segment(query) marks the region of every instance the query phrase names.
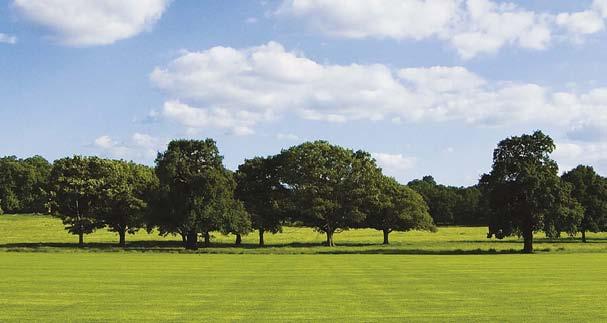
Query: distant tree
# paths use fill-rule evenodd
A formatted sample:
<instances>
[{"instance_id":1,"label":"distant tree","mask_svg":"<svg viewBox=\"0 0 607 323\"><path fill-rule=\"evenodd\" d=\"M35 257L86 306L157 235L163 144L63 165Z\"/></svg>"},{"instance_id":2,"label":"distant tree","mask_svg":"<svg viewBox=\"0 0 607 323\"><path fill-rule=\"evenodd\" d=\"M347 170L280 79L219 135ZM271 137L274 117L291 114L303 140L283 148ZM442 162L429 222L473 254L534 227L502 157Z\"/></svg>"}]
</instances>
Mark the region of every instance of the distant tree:
<instances>
[{"instance_id":1,"label":"distant tree","mask_svg":"<svg viewBox=\"0 0 607 323\"><path fill-rule=\"evenodd\" d=\"M414 180L408 183L409 187L421 194L428 205L430 214L436 224L449 225L454 223L454 213L456 205L460 198L454 190L442 185L437 184L432 176L424 176L422 180Z\"/></svg>"},{"instance_id":2,"label":"distant tree","mask_svg":"<svg viewBox=\"0 0 607 323\"><path fill-rule=\"evenodd\" d=\"M143 227L149 201L152 197L153 192L158 188L158 181L153 169L146 166L124 161L110 161L106 161L111 169L107 178L105 178L106 184L104 188L99 192L101 196L98 214L101 221L108 226L109 230L118 233L119 237L119 245L124 247L126 243L126 233L133 234Z\"/></svg>"},{"instance_id":3,"label":"distant tree","mask_svg":"<svg viewBox=\"0 0 607 323\"><path fill-rule=\"evenodd\" d=\"M55 215L61 218L68 231L72 234L78 235L80 247L84 244L83 235L91 233L104 225L97 216L101 197L100 192L106 187L106 179L111 176L111 169L106 161L96 157L86 157L76 156L72 158L65 158L55 161L50 177L49 185L51 198L51 208Z\"/></svg>"},{"instance_id":4,"label":"distant tree","mask_svg":"<svg viewBox=\"0 0 607 323\"><path fill-rule=\"evenodd\" d=\"M226 200L229 204L225 206L225 210L223 216L223 222L221 226L221 232L226 235L228 234L232 234L236 236L235 245L241 245L243 235L247 235L253 230L250 215L246 210L242 202L237 200Z\"/></svg>"},{"instance_id":5,"label":"distant tree","mask_svg":"<svg viewBox=\"0 0 607 323\"><path fill-rule=\"evenodd\" d=\"M46 186L51 168L50 163L40 156L36 156L25 159L19 159L14 156L0 158L0 205L7 213L48 213L48 195L46 191Z\"/></svg>"},{"instance_id":6,"label":"distant tree","mask_svg":"<svg viewBox=\"0 0 607 323\"><path fill-rule=\"evenodd\" d=\"M205 246L210 245L210 232L221 229L223 217L226 212L225 206L230 205L229 200L233 199L233 187L231 174L223 167L222 158L212 138L205 140L177 140L170 142L166 151L157 155L156 162L156 171L159 181L159 191L157 196L160 200L150 220L154 224L159 227L161 234L178 233L184 237L186 249L198 249L198 233L203 233Z\"/></svg>"},{"instance_id":7,"label":"distant tree","mask_svg":"<svg viewBox=\"0 0 607 323\"><path fill-rule=\"evenodd\" d=\"M244 205L251 217L253 227L259 231L259 245L264 246L264 232L279 233L282 229L282 222L285 217L285 209L284 205L286 201L288 190L281 184L279 174L280 164L277 157L269 157L267 158L258 157L246 160L238 169L235 176L237 182L236 193L236 197L245 203Z\"/></svg>"},{"instance_id":8,"label":"distant tree","mask_svg":"<svg viewBox=\"0 0 607 323\"><path fill-rule=\"evenodd\" d=\"M292 191L294 204L299 211L301 223L326 234L327 238L327 246L334 246L333 236L336 231L348 229L365 220L364 205L371 195L375 194L374 181L379 171L374 161L368 153L361 151L354 152L348 149L332 145L325 141L306 142L283 151L279 157L283 164L281 177L283 184Z\"/></svg>"},{"instance_id":9,"label":"distant tree","mask_svg":"<svg viewBox=\"0 0 607 323\"><path fill-rule=\"evenodd\" d=\"M542 229L548 236L558 236L561 230L565 230L570 234L574 234L582 217L583 209L570 195L570 186L562 183L558 175L557 163L548 156L556 148L551 138L540 131L531 134L508 138L499 143L493 154L493 164L491 172L482 176L480 183L483 190L487 192L492 210L492 217L489 224L489 237L494 235L499 238L514 234L522 235L524 242L524 247L523 251L529 253L533 252L533 233Z\"/></svg>"},{"instance_id":10,"label":"distant tree","mask_svg":"<svg viewBox=\"0 0 607 323\"><path fill-rule=\"evenodd\" d=\"M584 207L584 215L579 227L582 235L582 241L586 243L586 231L597 232L605 230L607 225L607 181L596 173L591 166L580 165L575 168L563 174L561 178L572 185L572 196Z\"/></svg>"},{"instance_id":11,"label":"distant tree","mask_svg":"<svg viewBox=\"0 0 607 323\"><path fill-rule=\"evenodd\" d=\"M428 207L422 196L407 186L399 184L395 179L382 175L378 182L378 193L376 197L369 205L369 211L365 222L367 226L383 232L383 244L389 244L389 234L394 231L425 230L436 231L433 221L428 211Z\"/></svg>"}]
</instances>

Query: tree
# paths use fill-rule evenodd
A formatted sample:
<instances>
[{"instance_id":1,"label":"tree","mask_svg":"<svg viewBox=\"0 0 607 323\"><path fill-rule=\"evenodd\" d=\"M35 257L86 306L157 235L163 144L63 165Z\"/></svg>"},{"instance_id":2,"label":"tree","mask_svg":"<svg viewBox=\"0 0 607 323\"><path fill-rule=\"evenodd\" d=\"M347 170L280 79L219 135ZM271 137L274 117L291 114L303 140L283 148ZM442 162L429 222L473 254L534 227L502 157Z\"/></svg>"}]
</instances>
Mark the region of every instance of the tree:
<instances>
[{"instance_id":1,"label":"tree","mask_svg":"<svg viewBox=\"0 0 607 323\"><path fill-rule=\"evenodd\" d=\"M51 165L43 157L37 156L24 159L19 159L14 156L0 158L0 205L7 213L48 213L48 195L46 191L46 186L51 169Z\"/></svg>"},{"instance_id":2,"label":"tree","mask_svg":"<svg viewBox=\"0 0 607 323\"><path fill-rule=\"evenodd\" d=\"M252 230L251 218L249 214L246 210L243 203L237 200L232 199L225 201L229 204L225 206L225 212L223 215L223 222L221 228L222 233L226 235L230 234L234 234L236 237L235 245L241 245L243 235L249 234Z\"/></svg>"},{"instance_id":3,"label":"tree","mask_svg":"<svg viewBox=\"0 0 607 323\"><path fill-rule=\"evenodd\" d=\"M428 207L422 196L410 188L400 184L392 178L382 175L378 182L378 195L369 206L368 214L365 222L367 226L383 232L383 244L389 244L389 234L394 231L425 230L436 231L433 221L428 211Z\"/></svg>"},{"instance_id":4,"label":"tree","mask_svg":"<svg viewBox=\"0 0 607 323\"><path fill-rule=\"evenodd\" d=\"M549 156L555 148L554 141L539 130L530 135L508 138L499 142L493 154L493 164L491 172L482 176L480 184L489 198L492 214L489 225L489 232L488 237L495 236L500 239L511 234L523 235L524 243L524 252L529 253L533 252L533 233L542 229L548 236L557 237L562 230L566 230L570 234L575 233L583 212L582 208L570 195L570 185L562 184L558 175L558 165Z\"/></svg>"},{"instance_id":5,"label":"tree","mask_svg":"<svg viewBox=\"0 0 607 323\"><path fill-rule=\"evenodd\" d=\"M277 157L270 157L266 158L256 157L255 158L246 160L238 169L235 176L237 184L236 189L236 197L243 202L246 209L251 217L253 227L259 231L259 245L264 247L264 232L279 233L282 229L282 222L285 217L285 209L284 205L288 195L288 191L285 187L281 185L279 174L280 164Z\"/></svg>"},{"instance_id":6,"label":"tree","mask_svg":"<svg viewBox=\"0 0 607 323\"><path fill-rule=\"evenodd\" d=\"M148 206L147 201L151 200L151 194L157 189L158 181L156 176L152 168L146 166L124 161L106 161L111 169L111 171L106 179L106 187L100 192L101 196L101 204L98 216L103 223L108 226L110 231L117 232L119 236L119 245L124 247L126 243L126 233L133 234L143 227L145 214Z\"/></svg>"},{"instance_id":7,"label":"tree","mask_svg":"<svg viewBox=\"0 0 607 323\"><path fill-rule=\"evenodd\" d=\"M106 187L106 180L111 174L111 169L106 161L96 157L86 157L76 156L72 158L65 158L55 161L50 177L49 183L51 199L51 208L55 215L61 218L69 233L79 235L79 245L83 246L84 242L83 238L84 234L89 234L102 227L104 223L95 215L99 210L101 196L100 192Z\"/></svg>"},{"instance_id":8,"label":"tree","mask_svg":"<svg viewBox=\"0 0 607 323\"><path fill-rule=\"evenodd\" d=\"M459 197L455 191L443 185L438 185L432 176L424 176L422 180L414 180L408 183L408 186L422 195L429 207L429 211L435 223L447 225L454 224L454 211L459 199Z\"/></svg>"},{"instance_id":9,"label":"tree","mask_svg":"<svg viewBox=\"0 0 607 323\"><path fill-rule=\"evenodd\" d=\"M591 166L580 165L575 168L563 174L561 178L572 185L572 196L584 207L584 215L579 227L582 235L582 241L586 243L586 231L597 232L605 230L607 223L607 181L596 173Z\"/></svg>"},{"instance_id":10,"label":"tree","mask_svg":"<svg viewBox=\"0 0 607 323\"><path fill-rule=\"evenodd\" d=\"M159 187L157 207L150 220L155 225L159 227L161 234L178 233L183 236L186 249L198 249L198 234L202 232L206 246L210 245L210 231L219 230L223 222L222 218L226 212L227 200L233 199L233 180L231 175L224 167L222 163L223 158L219 153L215 143L211 138L204 140L177 140L170 142L166 151L157 155L156 162L156 173L159 180Z\"/></svg>"},{"instance_id":11,"label":"tree","mask_svg":"<svg viewBox=\"0 0 607 323\"><path fill-rule=\"evenodd\" d=\"M281 182L291 191L294 204L300 212L300 220L306 225L326 234L327 238L326 246L334 246L333 235L338 230L345 230L365 220L364 205L374 193L375 189L373 181L380 172L370 154L362 151L354 151L333 145L325 141L316 141L301 144L282 151L279 159L283 166L281 172Z\"/></svg>"}]
</instances>

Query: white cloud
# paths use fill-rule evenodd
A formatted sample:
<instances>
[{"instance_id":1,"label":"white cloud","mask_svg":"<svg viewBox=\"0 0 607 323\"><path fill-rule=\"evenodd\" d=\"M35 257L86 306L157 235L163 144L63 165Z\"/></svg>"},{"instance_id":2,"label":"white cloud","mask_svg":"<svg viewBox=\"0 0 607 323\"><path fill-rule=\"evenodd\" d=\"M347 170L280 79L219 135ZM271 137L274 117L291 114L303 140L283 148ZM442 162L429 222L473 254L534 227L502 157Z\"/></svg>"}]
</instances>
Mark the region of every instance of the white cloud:
<instances>
[{"instance_id":1,"label":"white cloud","mask_svg":"<svg viewBox=\"0 0 607 323\"><path fill-rule=\"evenodd\" d=\"M249 17L245 19L245 23L250 24L254 24L258 22L258 18L254 17Z\"/></svg>"},{"instance_id":2,"label":"white cloud","mask_svg":"<svg viewBox=\"0 0 607 323\"><path fill-rule=\"evenodd\" d=\"M236 111L231 111L226 109L216 108L210 110L193 107L187 104L182 103L178 101L169 101L164 104L162 115L167 118L175 121L187 127L191 133L195 133L200 129L209 127L229 130L231 134L240 135L249 135L255 133L251 127L260 117L259 115L242 110Z\"/></svg>"},{"instance_id":3,"label":"white cloud","mask_svg":"<svg viewBox=\"0 0 607 323\"><path fill-rule=\"evenodd\" d=\"M373 158L375 158L378 164L386 175L391 176L397 179L401 179L407 175L408 171L415 167L416 162L416 158L404 156L401 154L377 153L372 153Z\"/></svg>"},{"instance_id":4,"label":"white cloud","mask_svg":"<svg viewBox=\"0 0 607 323\"><path fill-rule=\"evenodd\" d=\"M323 0L284 0L274 13L277 17L297 18L304 21L313 28L331 36L351 38L375 38L410 39L417 40L431 38L443 40L455 48L462 58L468 59L483 53L494 53L504 46L511 46L539 50L547 48L555 35L567 33L570 39L579 40L581 35L595 33L603 30L603 18L607 17L607 0L595 0L590 9L580 12L554 14L531 11L511 3L486 0Z\"/></svg>"},{"instance_id":5,"label":"white cloud","mask_svg":"<svg viewBox=\"0 0 607 323\"><path fill-rule=\"evenodd\" d=\"M279 133L275 135L278 140L284 140L295 141L300 140L300 137L294 134L288 133Z\"/></svg>"},{"instance_id":6,"label":"white cloud","mask_svg":"<svg viewBox=\"0 0 607 323\"><path fill-rule=\"evenodd\" d=\"M13 7L26 19L50 29L54 33L52 37L67 45L74 46L89 46L110 44L116 41L132 37L151 27L161 16L172 0L33 0L13 0Z\"/></svg>"},{"instance_id":7,"label":"white cloud","mask_svg":"<svg viewBox=\"0 0 607 323\"><path fill-rule=\"evenodd\" d=\"M12 35L9 35L4 33L0 33L0 43L12 44L16 44L17 40L17 37Z\"/></svg>"},{"instance_id":8,"label":"white cloud","mask_svg":"<svg viewBox=\"0 0 607 323\"><path fill-rule=\"evenodd\" d=\"M156 157L157 152L163 149L167 142L146 134L138 133L134 133L127 142L120 142L107 135L100 136L93 141L93 146L101 151L104 156L141 162L148 162Z\"/></svg>"},{"instance_id":9,"label":"white cloud","mask_svg":"<svg viewBox=\"0 0 607 323\"><path fill-rule=\"evenodd\" d=\"M193 130L209 127L224 129L240 134L251 134L256 124L269 121L286 114L292 114L305 119L341 123L353 120L391 120L396 123L456 121L479 125L501 125L529 123L536 127L547 125L576 129L607 124L607 88L599 88L584 92L558 92L537 84L487 80L463 67L446 67L442 66L396 69L380 64L361 64L341 65L323 64L307 58L300 53L289 52L280 44L271 42L265 45L243 49L216 47L200 52L186 52L165 66L156 68L151 74L151 81L169 95L161 115Z\"/></svg>"},{"instance_id":10,"label":"white cloud","mask_svg":"<svg viewBox=\"0 0 607 323\"><path fill-rule=\"evenodd\" d=\"M592 165L596 167L598 171L602 170L607 171L607 142L557 142L555 151L553 157L559 164L560 172L567 171L575 167L579 164Z\"/></svg>"}]
</instances>

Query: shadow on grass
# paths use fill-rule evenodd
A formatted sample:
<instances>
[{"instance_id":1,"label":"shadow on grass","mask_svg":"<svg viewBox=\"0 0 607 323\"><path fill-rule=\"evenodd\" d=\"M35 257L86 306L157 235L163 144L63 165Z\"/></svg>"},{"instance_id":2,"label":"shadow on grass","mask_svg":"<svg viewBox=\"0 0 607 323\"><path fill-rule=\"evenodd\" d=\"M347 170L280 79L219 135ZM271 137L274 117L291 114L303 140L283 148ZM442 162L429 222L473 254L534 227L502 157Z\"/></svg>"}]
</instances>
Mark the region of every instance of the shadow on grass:
<instances>
[{"instance_id":1,"label":"shadow on grass","mask_svg":"<svg viewBox=\"0 0 607 323\"><path fill-rule=\"evenodd\" d=\"M386 246L370 243L345 243L329 248L320 243L303 243L299 242L283 244L273 244L262 247L256 244L244 244L237 246L231 243L214 243L207 247L200 246L199 250L185 250L180 241L131 241L123 248L115 244L109 243L88 243L81 247L74 243L16 243L0 244L0 250L15 252L51 252L74 251L97 252L119 252L123 251L144 252L174 253L211 254L333 254L337 255L358 254L410 255L486 255L509 254L520 254L521 250L516 248L497 250L493 248L485 249L408 249L391 246ZM536 248L535 252L550 252L552 248Z\"/></svg>"}]
</instances>

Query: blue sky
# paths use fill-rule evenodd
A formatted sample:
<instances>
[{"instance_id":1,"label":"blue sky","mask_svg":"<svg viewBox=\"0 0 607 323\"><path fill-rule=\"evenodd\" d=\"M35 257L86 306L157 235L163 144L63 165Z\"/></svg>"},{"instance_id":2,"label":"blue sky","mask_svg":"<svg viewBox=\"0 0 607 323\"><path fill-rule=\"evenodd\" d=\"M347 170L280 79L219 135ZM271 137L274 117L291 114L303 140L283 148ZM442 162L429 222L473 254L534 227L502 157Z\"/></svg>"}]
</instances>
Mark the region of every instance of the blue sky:
<instances>
[{"instance_id":1,"label":"blue sky","mask_svg":"<svg viewBox=\"0 0 607 323\"><path fill-rule=\"evenodd\" d=\"M233 169L246 158L277 153L282 149L307 140L324 139L343 146L372 152L386 173L403 182L431 173L440 182L453 185L471 185L490 168L492 151L499 139L542 128L559 145L554 155L563 170L581 163L590 164L603 174L607 174L607 1L532 0L515 2L480 0L424 0L378 1L346 0L216 1L154 0L4 0L0 6L0 117L2 128L0 155L30 156L37 153L51 160L74 154L98 155L152 164L155 154L172 138L215 138L228 166Z\"/></svg>"}]
</instances>

